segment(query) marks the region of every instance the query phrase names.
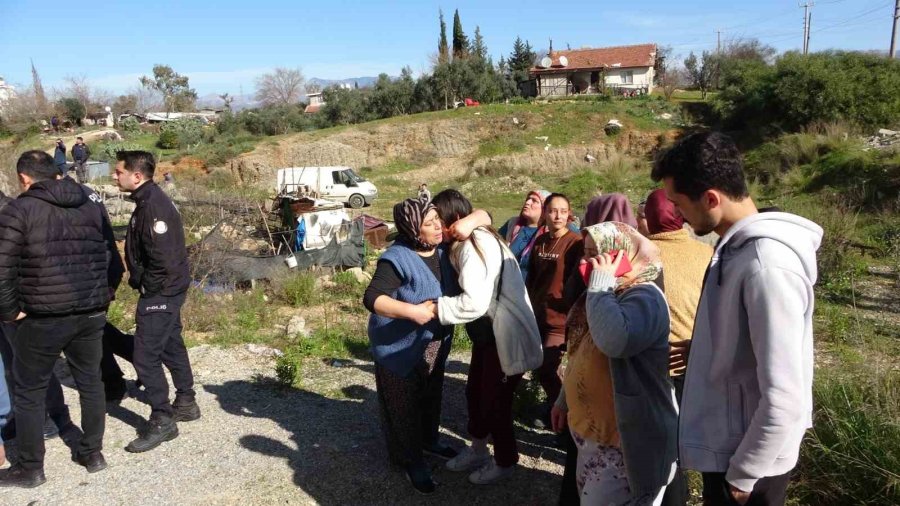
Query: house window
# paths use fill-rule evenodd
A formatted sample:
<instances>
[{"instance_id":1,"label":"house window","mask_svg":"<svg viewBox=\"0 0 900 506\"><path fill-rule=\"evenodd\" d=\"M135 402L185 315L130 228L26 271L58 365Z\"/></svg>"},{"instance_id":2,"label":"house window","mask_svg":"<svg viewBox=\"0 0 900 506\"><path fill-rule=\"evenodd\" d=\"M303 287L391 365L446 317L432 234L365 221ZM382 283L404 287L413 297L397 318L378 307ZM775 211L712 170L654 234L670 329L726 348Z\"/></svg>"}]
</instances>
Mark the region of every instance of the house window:
<instances>
[{"instance_id":1,"label":"house window","mask_svg":"<svg viewBox=\"0 0 900 506\"><path fill-rule=\"evenodd\" d=\"M634 80L633 79L633 71L622 71L621 74L621 82L624 84L633 84Z\"/></svg>"}]
</instances>

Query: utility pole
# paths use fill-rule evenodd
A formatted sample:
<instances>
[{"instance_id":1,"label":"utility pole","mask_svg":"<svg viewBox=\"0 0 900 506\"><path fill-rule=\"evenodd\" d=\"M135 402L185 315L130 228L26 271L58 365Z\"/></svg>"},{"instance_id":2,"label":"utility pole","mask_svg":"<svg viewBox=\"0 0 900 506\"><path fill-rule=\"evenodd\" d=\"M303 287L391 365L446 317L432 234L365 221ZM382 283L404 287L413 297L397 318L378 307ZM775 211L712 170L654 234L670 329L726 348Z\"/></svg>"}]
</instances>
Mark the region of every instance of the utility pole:
<instances>
[{"instance_id":1,"label":"utility pole","mask_svg":"<svg viewBox=\"0 0 900 506\"><path fill-rule=\"evenodd\" d=\"M892 59L896 58L896 44L897 40L898 24L900 24L900 0L896 0L895 9L893 19L893 27L891 40L889 54L889 58Z\"/></svg>"},{"instance_id":2,"label":"utility pole","mask_svg":"<svg viewBox=\"0 0 900 506\"><path fill-rule=\"evenodd\" d=\"M809 12L807 16L806 28L806 37L805 44L806 50L805 54L808 53L809 49L809 42L811 30L811 18L812 12Z\"/></svg>"},{"instance_id":3,"label":"utility pole","mask_svg":"<svg viewBox=\"0 0 900 506\"><path fill-rule=\"evenodd\" d=\"M717 30L716 29L717 37L717 49L716 53L719 54L721 53L721 36L722 30L721 29Z\"/></svg>"},{"instance_id":4,"label":"utility pole","mask_svg":"<svg viewBox=\"0 0 900 506\"><path fill-rule=\"evenodd\" d=\"M799 6L805 9L803 23L804 23L803 30L803 53L804 55L808 54L808 45L810 32L809 28L810 16L810 9L814 4L808 0L803 4Z\"/></svg>"}]
</instances>

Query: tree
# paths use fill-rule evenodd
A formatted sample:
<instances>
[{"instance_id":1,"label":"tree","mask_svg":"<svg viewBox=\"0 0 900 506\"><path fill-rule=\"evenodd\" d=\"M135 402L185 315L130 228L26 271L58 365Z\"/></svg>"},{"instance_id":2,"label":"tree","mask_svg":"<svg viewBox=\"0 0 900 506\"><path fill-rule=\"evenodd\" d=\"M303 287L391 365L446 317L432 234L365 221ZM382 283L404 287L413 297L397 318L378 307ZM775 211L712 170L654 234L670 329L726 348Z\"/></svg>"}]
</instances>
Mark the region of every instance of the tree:
<instances>
[{"instance_id":1,"label":"tree","mask_svg":"<svg viewBox=\"0 0 900 506\"><path fill-rule=\"evenodd\" d=\"M235 99L235 97L226 92L217 96L222 100L224 104L224 108L228 111L232 111L232 104Z\"/></svg>"},{"instance_id":2,"label":"tree","mask_svg":"<svg viewBox=\"0 0 900 506\"><path fill-rule=\"evenodd\" d=\"M115 114L133 113L138 111L138 97L133 94L128 94L124 95L119 95L112 104L112 108Z\"/></svg>"},{"instance_id":3,"label":"tree","mask_svg":"<svg viewBox=\"0 0 900 506\"><path fill-rule=\"evenodd\" d=\"M530 78L529 71L532 67L537 56L532 47L528 41L523 41L517 35L512 52L507 60L511 80L515 83L526 81Z\"/></svg>"},{"instance_id":4,"label":"tree","mask_svg":"<svg viewBox=\"0 0 900 506\"><path fill-rule=\"evenodd\" d=\"M672 50L671 46L658 47L655 64L655 77L656 83L662 90L666 100L670 100L681 79L680 71L676 68L674 63L671 58Z\"/></svg>"},{"instance_id":5,"label":"tree","mask_svg":"<svg viewBox=\"0 0 900 506\"><path fill-rule=\"evenodd\" d=\"M60 100L57 104L59 110L64 118L68 119L75 124L81 125L83 118L85 117L86 111L84 104L76 98L72 97L68 97Z\"/></svg>"},{"instance_id":6,"label":"tree","mask_svg":"<svg viewBox=\"0 0 900 506\"><path fill-rule=\"evenodd\" d=\"M715 72L717 64L716 56L704 50L699 61L692 51L686 60L685 58L684 64L689 81L692 85L700 90L702 98L705 99L708 92L715 79Z\"/></svg>"},{"instance_id":7,"label":"tree","mask_svg":"<svg viewBox=\"0 0 900 506\"><path fill-rule=\"evenodd\" d=\"M278 67L271 73L264 74L256 79L256 91L255 98L265 106L279 106L295 104L299 102L305 80L300 68L292 69Z\"/></svg>"},{"instance_id":8,"label":"tree","mask_svg":"<svg viewBox=\"0 0 900 506\"><path fill-rule=\"evenodd\" d=\"M439 9L440 33L438 47L438 64L448 63L450 59L449 50L447 39L446 26L442 10Z\"/></svg>"},{"instance_id":9,"label":"tree","mask_svg":"<svg viewBox=\"0 0 900 506\"><path fill-rule=\"evenodd\" d=\"M473 39L469 50L469 54L474 57L484 61L488 61L488 51L483 38L480 32L480 27L476 26Z\"/></svg>"},{"instance_id":10,"label":"tree","mask_svg":"<svg viewBox=\"0 0 900 506\"><path fill-rule=\"evenodd\" d=\"M143 87L157 92L162 95L163 101L167 114L174 111L188 111L193 109L197 98L197 93L189 85L189 78L176 73L170 66L158 64L153 66L153 77L143 76L139 80Z\"/></svg>"},{"instance_id":11,"label":"tree","mask_svg":"<svg viewBox=\"0 0 900 506\"><path fill-rule=\"evenodd\" d=\"M44 113L47 107L47 99L43 88L41 79L36 69L32 59L31 63L32 79L32 86L33 94L38 111L36 111L40 114Z\"/></svg>"},{"instance_id":12,"label":"tree","mask_svg":"<svg viewBox=\"0 0 900 506\"><path fill-rule=\"evenodd\" d=\"M307 83L305 86L305 90L307 94L318 93L322 92L322 86L316 83Z\"/></svg>"},{"instance_id":13,"label":"tree","mask_svg":"<svg viewBox=\"0 0 900 506\"><path fill-rule=\"evenodd\" d=\"M453 58L456 59L465 58L469 47L468 39L463 30L457 8L454 15L453 40Z\"/></svg>"}]
</instances>

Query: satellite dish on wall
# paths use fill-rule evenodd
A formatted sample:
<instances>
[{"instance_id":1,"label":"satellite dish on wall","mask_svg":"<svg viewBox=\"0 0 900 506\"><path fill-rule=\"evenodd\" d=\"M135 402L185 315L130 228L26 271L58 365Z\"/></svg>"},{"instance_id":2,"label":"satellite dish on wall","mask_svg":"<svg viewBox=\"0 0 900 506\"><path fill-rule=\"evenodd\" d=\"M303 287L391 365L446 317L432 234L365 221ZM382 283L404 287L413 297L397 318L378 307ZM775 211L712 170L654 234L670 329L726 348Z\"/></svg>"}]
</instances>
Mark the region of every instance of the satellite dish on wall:
<instances>
[{"instance_id":1,"label":"satellite dish on wall","mask_svg":"<svg viewBox=\"0 0 900 506\"><path fill-rule=\"evenodd\" d=\"M560 66L565 67L568 65L568 60L566 56L560 56L559 58L559 62Z\"/></svg>"},{"instance_id":2,"label":"satellite dish on wall","mask_svg":"<svg viewBox=\"0 0 900 506\"><path fill-rule=\"evenodd\" d=\"M107 106L105 108L104 106L104 111L108 113L112 111L111 107Z\"/></svg>"},{"instance_id":3,"label":"satellite dish on wall","mask_svg":"<svg viewBox=\"0 0 900 506\"><path fill-rule=\"evenodd\" d=\"M540 62L540 66L544 68L550 68L552 64L552 59L548 56L546 56L542 58Z\"/></svg>"}]
</instances>

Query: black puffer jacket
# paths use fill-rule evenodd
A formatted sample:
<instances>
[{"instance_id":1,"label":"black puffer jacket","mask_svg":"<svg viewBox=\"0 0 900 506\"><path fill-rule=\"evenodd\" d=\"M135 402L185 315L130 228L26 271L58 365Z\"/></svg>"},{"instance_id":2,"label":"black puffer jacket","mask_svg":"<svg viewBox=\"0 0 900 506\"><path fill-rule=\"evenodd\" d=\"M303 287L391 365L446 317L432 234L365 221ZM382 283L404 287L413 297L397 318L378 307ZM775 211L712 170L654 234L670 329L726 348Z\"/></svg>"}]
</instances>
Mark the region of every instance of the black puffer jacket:
<instances>
[{"instance_id":1,"label":"black puffer jacket","mask_svg":"<svg viewBox=\"0 0 900 506\"><path fill-rule=\"evenodd\" d=\"M109 282L112 260L108 240L111 235L101 204L90 198L86 189L69 178L35 183L0 212L0 318L5 321L13 320L21 310L30 316L60 316L106 310L110 301Z\"/></svg>"}]
</instances>

